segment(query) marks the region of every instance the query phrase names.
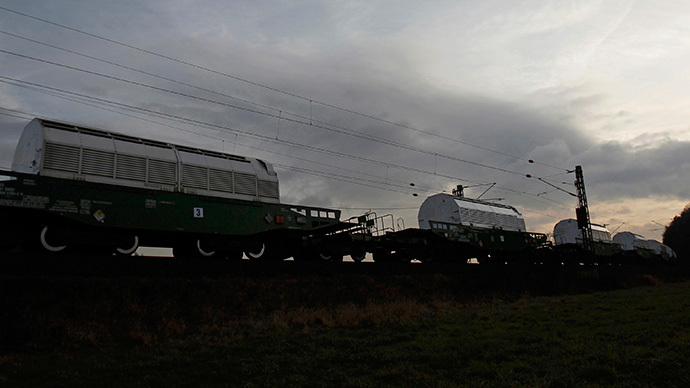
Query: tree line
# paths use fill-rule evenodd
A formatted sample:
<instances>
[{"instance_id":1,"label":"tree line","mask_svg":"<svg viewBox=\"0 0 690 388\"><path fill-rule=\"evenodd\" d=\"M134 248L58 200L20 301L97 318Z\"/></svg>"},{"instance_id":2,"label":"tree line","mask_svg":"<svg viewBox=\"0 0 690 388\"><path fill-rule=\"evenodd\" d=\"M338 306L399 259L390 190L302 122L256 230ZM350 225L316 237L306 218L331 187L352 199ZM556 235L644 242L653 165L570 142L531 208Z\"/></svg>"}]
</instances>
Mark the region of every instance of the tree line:
<instances>
[{"instance_id":1,"label":"tree line","mask_svg":"<svg viewBox=\"0 0 690 388\"><path fill-rule=\"evenodd\" d=\"M690 202L683 210L680 215L676 216L666 228L663 235L663 243L672 248L676 253L680 261L683 262L690 258Z\"/></svg>"}]
</instances>

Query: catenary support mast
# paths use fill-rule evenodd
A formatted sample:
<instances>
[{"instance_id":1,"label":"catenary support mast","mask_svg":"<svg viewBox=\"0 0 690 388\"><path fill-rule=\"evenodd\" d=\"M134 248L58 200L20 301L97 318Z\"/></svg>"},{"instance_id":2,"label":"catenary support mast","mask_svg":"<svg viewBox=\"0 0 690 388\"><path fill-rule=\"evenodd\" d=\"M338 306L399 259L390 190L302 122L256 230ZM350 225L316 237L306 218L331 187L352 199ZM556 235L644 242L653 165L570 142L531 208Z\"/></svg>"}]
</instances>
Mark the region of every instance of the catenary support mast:
<instances>
[{"instance_id":1,"label":"catenary support mast","mask_svg":"<svg viewBox=\"0 0 690 388\"><path fill-rule=\"evenodd\" d=\"M578 165L575 170L576 176L575 185L577 189L577 194L579 205L576 212L578 227L581 231L583 248L588 252L594 252L593 235L587 201L582 167Z\"/></svg>"}]
</instances>

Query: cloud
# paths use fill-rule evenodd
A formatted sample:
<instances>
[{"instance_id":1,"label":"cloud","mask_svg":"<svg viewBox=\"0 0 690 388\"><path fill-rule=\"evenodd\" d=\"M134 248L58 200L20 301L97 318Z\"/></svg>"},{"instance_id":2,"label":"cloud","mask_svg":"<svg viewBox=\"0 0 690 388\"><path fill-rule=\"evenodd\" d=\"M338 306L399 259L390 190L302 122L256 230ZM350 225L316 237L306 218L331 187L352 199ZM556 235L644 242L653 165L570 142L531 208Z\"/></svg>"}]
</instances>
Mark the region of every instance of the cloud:
<instances>
[{"instance_id":1,"label":"cloud","mask_svg":"<svg viewBox=\"0 0 690 388\"><path fill-rule=\"evenodd\" d=\"M0 168L10 169L16 146L26 121L4 116L0 116L0 128L2 128L2 136L0 136Z\"/></svg>"},{"instance_id":2,"label":"cloud","mask_svg":"<svg viewBox=\"0 0 690 388\"><path fill-rule=\"evenodd\" d=\"M673 38L682 27L676 17L665 35L662 27L653 24L654 37L637 47L625 34L644 20L641 5L628 2L569 5L528 3L518 6L494 0L477 4L449 2L427 8L418 2L349 2L346 6L316 1L267 3L201 1L190 7L183 1L97 3L69 2L39 5L16 1L10 7L307 98L292 96L50 26L1 13L1 21L18 33L275 108L269 109L171 83L1 36L2 47L150 84L300 120L330 123L333 131L145 89L3 55L0 60L3 75L62 88L272 138L266 141L189 123L171 124L223 140L211 139L24 90L3 86L3 102L38 115L179 143L254 156L293 168L307 168L337 179L280 169L281 191L284 202L340 207L418 207L425 195L470 182L499 183L488 195L507 197L506 202L520 207L543 232L554 217L572 217L572 197L525 176L547 177L582 164L592 204L661 198L673 204L687 197L689 139L682 137L687 132L685 90L671 87L688 83L681 66L686 39ZM632 50L639 53L659 40L665 44L652 58L639 62L620 55ZM288 141L348 154L359 160L288 145ZM7 158L14 137L2 134L0 157ZM404 125L398 126L327 106L323 102ZM662 74L647 67L665 58L673 59ZM633 219L640 213L631 201L620 212ZM415 224L416 210L401 210L409 227ZM553 177L558 181L573 181L572 174ZM486 186L467 190L469 195L479 195ZM347 136L341 130L358 131L362 136ZM364 185L341 181L348 175ZM513 174L477 165L495 166ZM405 144L407 150L384 142ZM361 137L383 138L383 143Z\"/></svg>"},{"instance_id":3,"label":"cloud","mask_svg":"<svg viewBox=\"0 0 690 388\"><path fill-rule=\"evenodd\" d=\"M597 194L612 199L619 198L647 198L662 195L668 195L678 198L690 198L690 189L687 184L690 180L690 142L667 140L659 145L652 148L631 146L624 143L612 142L597 145L580 156L585 162L589 171L588 179L596 188Z\"/></svg>"}]
</instances>

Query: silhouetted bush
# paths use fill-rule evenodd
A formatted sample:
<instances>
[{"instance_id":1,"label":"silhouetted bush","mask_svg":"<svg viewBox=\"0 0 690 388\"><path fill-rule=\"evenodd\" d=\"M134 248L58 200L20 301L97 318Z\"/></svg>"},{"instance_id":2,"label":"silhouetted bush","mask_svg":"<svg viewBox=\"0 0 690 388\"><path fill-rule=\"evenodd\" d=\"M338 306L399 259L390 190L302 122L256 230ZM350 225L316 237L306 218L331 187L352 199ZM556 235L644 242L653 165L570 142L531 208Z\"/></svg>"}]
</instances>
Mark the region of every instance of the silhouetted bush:
<instances>
[{"instance_id":1,"label":"silhouetted bush","mask_svg":"<svg viewBox=\"0 0 690 388\"><path fill-rule=\"evenodd\" d=\"M675 217L666 229L663 235L663 243L672 248L676 253L680 262L687 265L690 257L690 203L684 209L680 215Z\"/></svg>"}]
</instances>

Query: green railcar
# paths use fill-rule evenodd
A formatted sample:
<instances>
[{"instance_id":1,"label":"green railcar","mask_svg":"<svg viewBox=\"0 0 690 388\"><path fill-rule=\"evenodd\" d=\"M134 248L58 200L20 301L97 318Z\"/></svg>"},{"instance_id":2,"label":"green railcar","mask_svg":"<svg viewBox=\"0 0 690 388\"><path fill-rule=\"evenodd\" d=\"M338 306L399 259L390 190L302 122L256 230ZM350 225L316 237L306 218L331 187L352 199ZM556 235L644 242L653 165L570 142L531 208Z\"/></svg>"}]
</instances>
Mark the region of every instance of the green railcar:
<instances>
[{"instance_id":1,"label":"green railcar","mask_svg":"<svg viewBox=\"0 0 690 388\"><path fill-rule=\"evenodd\" d=\"M287 258L299 251L299 237L308 233L325 232L339 225L340 210L246 201L155 190L150 190L40 176L0 170L7 180L0 182L0 213L3 219L2 245L32 245L50 251L58 252L67 247L93 248L99 246L116 249L121 254L132 254L138 245L174 248L178 254L212 256L219 252L229 255L245 252L254 257L266 255Z\"/></svg>"},{"instance_id":2,"label":"green railcar","mask_svg":"<svg viewBox=\"0 0 690 388\"><path fill-rule=\"evenodd\" d=\"M452 194L442 193L428 197L420 207L418 216L419 228L410 228L386 233L373 239L374 260L407 262L414 259L424 262L443 261L447 262L466 263L473 259L483 263L504 263L508 262L539 263L547 261L552 250L546 234L527 232L524 219L518 210L511 206L467 198L462 193L462 188L458 187Z\"/></svg>"},{"instance_id":3,"label":"green railcar","mask_svg":"<svg viewBox=\"0 0 690 388\"><path fill-rule=\"evenodd\" d=\"M528 232L522 214L513 206L464 197L463 186L458 186L452 194L442 193L428 197L420 207L418 217L420 229L428 229L454 243L463 251L458 255L461 260L474 258L481 262L495 263L514 262L542 262L550 251L550 244L545 234Z\"/></svg>"},{"instance_id":4,"label":"green railcar","mask_svg":"<svg viewBox=\"0 0 690 388\"><path fill-rule=\"evenodd\" d=\"M445 237L450 241L464 243L468 248L464 258L476 258L479 262L488 263L521 262L527 262L538 263L542 262L550 247L546 234L513 230L508 230L496 228L482 228L436 221L429 221L430 229L434 232Z\"/></svg>"},{"instance_id":5,"label":"green railcar","mask_svg":"<svg viewBox=\"0 0 690 388\"><path fill-rule=\"evenodd\" d=\"M138 246L171 247L177 255L242 257L242 251L252 258L267 257L283 258L315 254L305 244L308 236L324 234L346 227L340 220L340 210L281 204L279 200L278 179L270 164L256 159L181 146L47 120L35 119L25 129L16 151L12 171L0 171L5 177L0 183L0 214L3 218L2 246L21 245L56 252L71 248L114 250L121 254L132 254Z\"/></svg>"}]
</instances>

